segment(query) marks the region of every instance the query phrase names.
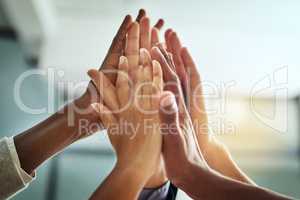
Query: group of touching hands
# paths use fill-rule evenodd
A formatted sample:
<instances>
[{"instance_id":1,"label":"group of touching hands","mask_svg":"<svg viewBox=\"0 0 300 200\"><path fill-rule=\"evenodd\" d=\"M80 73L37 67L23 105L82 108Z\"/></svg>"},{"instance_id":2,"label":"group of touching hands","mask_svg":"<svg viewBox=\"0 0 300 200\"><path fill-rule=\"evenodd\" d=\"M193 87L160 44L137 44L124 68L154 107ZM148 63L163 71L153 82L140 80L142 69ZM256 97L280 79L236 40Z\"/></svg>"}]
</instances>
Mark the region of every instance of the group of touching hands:
<instances>
[{"instance_id":1,"label":"group of touching hands","mask_svg":"<svg viewBox=\"0 0 300 200\"><path fill-rule=\"evenodd\" d=\"M201 79L198 69L187 48L182 46L177 33L169 28L164 35L164 41L160 41L159 32L164 23L161 19L152 28L149 18L144 10L140 10L135 22L128 14L123 21L99 70L92 69L87 72L91 80L85 93L80 97L69 104L60 111L35 127L15 137L15 143L23 169L30 174L45 160L74 142L99 130L80 131L77 122L82 119L86 119L90 124L95 123L101 124L101 129L106 129L111 143L116 153L117 160L114 168L89 199L121 199L125 200L138 199L142 190L146 188L158 188L169 183L179 188L195 199L284 199L286 198L256 186L238 167L223 144L216 139L210 131L202 92ZM74 111L75 126L66 126L68 116L60 113L70 113L69 109ZM89 110L89 112L78 112L78 110Z\"/></svg>"},{"instance_id":2,"label":"group of touching hands","mask_svg":"<svg viewBox=\"0 0 300 200\"><path fill-rule=\"evenodd\" d=\"M200 75L194 62L187 48L183 47L176 32L170 29L165 32L165 42L160 42L159 37L159 30L164 23L161 19L154 27L150 27L150 19L142 9L134 23L130 16L126 16L115 38L106 58L99 71L92 69L88 73L92 80L86 95L95 96L94 92L99 95L98 102L93 102L91 105L98 114L99 119L106 130L117 155L117 162L112 172L93 195L91 199L118 199L120 195L118 191L127 190L122 195L122 199L136 199L143 188L158 188L169 180L178 187L184 190L192 197L196 198L195 194L189 191L188 186L185 186L185 181L193 176L192 169L195 165L206 171L214 170L233 179L250 184L252 183L238 168L232 160L226 148L210 134L207 119L202 92ZM124 188L124 184L134 186L134 190Z\"/></svg>"}]
</instances>

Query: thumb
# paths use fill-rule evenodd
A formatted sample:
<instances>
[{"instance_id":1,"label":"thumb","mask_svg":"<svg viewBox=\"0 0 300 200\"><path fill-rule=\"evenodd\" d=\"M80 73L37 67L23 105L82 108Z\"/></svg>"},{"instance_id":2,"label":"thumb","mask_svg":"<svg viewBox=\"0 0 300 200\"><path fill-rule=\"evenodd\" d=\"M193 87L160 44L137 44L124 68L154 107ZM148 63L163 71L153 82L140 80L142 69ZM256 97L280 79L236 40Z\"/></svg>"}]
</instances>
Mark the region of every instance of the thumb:
<instances>
[{"instance_id":1,"label":"thumb","mask_svg":"<svg viewBox=\"0 0 300 200\"><path fill-rule=\"evenodd\" d=\"M160 121L163 126L175 126L179 125L178 114L178 109L176 101L174 94L168 91L164 92L163 92L160 99L160 107L159 111ZM167 133L171 130L165 129L164 128L163 133Z\"/></svg>"},{"instance_id":2,"label":"thumb","mask_svg":"<svg viewBox=\"0 0 300 200\"><path fill-rule=\"evenodd\" d=\"M159 116L160 120L160 128L161 132L163 135L163 149L167 151L172 150L174 146L178 146L177 147L182 145L182 139L181 129L179 124L178 109L176 101L174 94L168 91L162 93L160 100Z\"/></svg>"},{"instance_id":3,"label":"thumb","mask_svg":"<svg viewBox=\"0 0 300 200\"><path fill-rule=\"evenodd\" d=\"M170 92L164 92L161 97L160 102L160 107L159 112L161 132L163 135L163 139L162 152L168 178L175 183L181 169L177 168L178 162L183 163L186 161L185 144L184 136L180 127L179 123L178 108L176 102L175 96Z\"/></svg>"}]
</instances>

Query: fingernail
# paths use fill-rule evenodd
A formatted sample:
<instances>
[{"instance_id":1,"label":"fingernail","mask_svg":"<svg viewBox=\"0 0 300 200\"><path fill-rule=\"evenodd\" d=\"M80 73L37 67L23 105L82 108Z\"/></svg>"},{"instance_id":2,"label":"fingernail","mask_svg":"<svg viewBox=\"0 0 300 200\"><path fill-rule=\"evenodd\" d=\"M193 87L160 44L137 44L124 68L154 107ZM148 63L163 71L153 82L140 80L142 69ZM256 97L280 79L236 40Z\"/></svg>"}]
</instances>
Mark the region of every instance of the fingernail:
<instances>
[{"instance_id":1,"label":"fingernail","mask_svg":"<svg viewBox=\"0 0 300 200\"><path fill-rule=\"evenodd\" d=\"M140 51L141 64L145 64L147 55L145 54L147 54L147 50L143 48L141 48Z\"/></svg>"},{"instance_id":2,"label":"fingernail","mask_svg":"<svg viewBox=\"0 0 300 200\"><path fill-rule=\"evenodd\" d=\"M126 61L126 57L124 56L120 56L119 61L119 65L124 64Z\"/></svg>"},{"instance_id":3,"label":"fingernail","mask_svg":"<svg viewBox=\"0 0 300 200\"><path fill-rule=\"evenodd\" d=\"M153 71L153 75L159 75L160 73L160 69L161 67L159 62L155 60L152 61Z\"/></svg>"},{"instance_id":4,"label":"fingernail","mask_svg":"<svg viewBox=\"0 0 300 200\"><path fill-rule=\"evenodd\" d=\"M156 60L152 60L152 66L154 66L158 65L158 62Z\"/></svg>"},{"instance_id":5,"label":"fingernail","mask_svg":"<svg viewBox=\"0 0 300 200\"><path fill-rule=\"evenodd\" d=\"M153 46L151 50L152 51L159 51L158 45L154 46Z\"/></svg>"},{"instance_id":6,"label":"fingernail","mask_svg":"<svg viewBox=\"0 0 300 200\"><path fill-rule=\"evenodd\" d=\"M89 77L91 77L92 71L93 70L88 70L87 74L88 74Z\"/></svg>"},{"instance_id":7,"label":"fingernail","mask_svg":"<svg viewBox=\"0 0 300 200\"><path fill-rule=\"evenodd\" d=\"M143 54L144 58L146 56L147 50L145 48L141 48L140 50L140 54Z\"/></svg>"},{"instance_id":8,"label":"fingernail","mask_svg":"<svg viewBox=\"0 0 300 200\"><path fill-rule=\"evenodd\" d=\"M99 104L97 103L92 103L91 106L96 112L100 112L99 108Z\"/></svg>"},{"instance_id":9,"label":"fingernail","mask_svg":"<svg viewBox=\"0 0 300 200\"><path fill-rule=\"evenodd\" d=\"M89 77L93 80L93 78L94 78L96 73L98 73L98 70L92 69L90 69L90 71L89 69L87 73Z\"/></svg>"},{"instance_id":10,"label":"fingernail","mask_svg":"<svg viewBox=\"0 0 300 200\"><path fill-rule=\"evenodd\" d=\"M163 98L160 105L163 107L170 107L170 106L176 111L178 110L176 100L174 95L173 94L169 94L164 97Z\"/></svg>"}]
</instances>

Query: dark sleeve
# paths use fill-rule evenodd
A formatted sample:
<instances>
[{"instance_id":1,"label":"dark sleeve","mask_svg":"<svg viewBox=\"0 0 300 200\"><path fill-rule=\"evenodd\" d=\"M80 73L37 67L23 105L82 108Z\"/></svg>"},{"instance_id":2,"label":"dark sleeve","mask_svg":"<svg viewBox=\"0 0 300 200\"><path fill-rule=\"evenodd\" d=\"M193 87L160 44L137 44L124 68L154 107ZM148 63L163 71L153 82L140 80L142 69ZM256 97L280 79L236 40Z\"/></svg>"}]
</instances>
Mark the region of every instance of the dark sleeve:
<instances>
[{"instance_id":1,"label":"dark sleeve","mask_svg":"<svg viewBox=\"0 0 300 200\"><path fill-rule=\"evenodd\" d=\"M174 200L176 197L177 192L177 188L173 186L170 182L168 182L166 183L160 187L152 189L153 188L149 189L146 188L142 190L138 199L141 200Z\"/></svg>"},{"instance_id":2,"label":"dark sleeve","mask_svg":"<svg viewBox=\"0 0 300 200\"><path fill-rule=\"evenodd\" d=\"M144 188L142 191L139 197L139 200L164 200L175 199L176 195L176 193L174 197L174 190L172 186L170 185L172 185L169 181L167 182L161 186L157 188L150 188L152 189Z\"/></svg>"}]
</instances>

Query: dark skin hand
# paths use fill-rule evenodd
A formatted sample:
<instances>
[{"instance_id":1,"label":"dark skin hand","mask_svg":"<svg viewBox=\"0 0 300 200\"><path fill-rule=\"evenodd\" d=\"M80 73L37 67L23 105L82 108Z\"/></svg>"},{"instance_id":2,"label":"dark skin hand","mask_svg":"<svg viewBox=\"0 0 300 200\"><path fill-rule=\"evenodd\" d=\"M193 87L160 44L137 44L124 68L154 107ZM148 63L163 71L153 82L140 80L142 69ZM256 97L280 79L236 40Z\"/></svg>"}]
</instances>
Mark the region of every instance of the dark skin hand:
<instances>
[{"instance_id":1,"label":"dark skin hand","mask_svg":"<svg viewBox=\"0 0 300 200\"><path fill-rule=\"evenodd\" d=\"M42 122L18 135L14 137L15 146L20 160L21 166L28 174L32 174L34 170L49 158L76 141L80 139L88 136L101 129L98 116L89 104L99 101L96 88L90 83L86 92L79 98L68 104L62 109ZM119 58L123 52L127 32L132 23L132 18L128 14L123 21L120 27L100 68L101 69L117 69ZM99 128L87 131L79 129L79 120L83 119L87 120L89 124L99 123ZM136 20L139 22L146 14L144 10L140 10ZM164 23L160 19L153 29L160 29ZM115 82L115 75L107 75L111 80Z\"/></svg>"},{"instance_id":2,"label":"dark skin hand","mask_svg":"<svg viewBox=\"0 0 300 200\"><path fill-rule=\"evenodd\" d=\"M83 96L69 104L68 104L60 111L54 114L44 121L33 127L14 137L15 146L20 160L21 166L27 173L32 174L33 171L46 160L55 154L79 139L87 136L91 134L90 132L79 132L79 120L84 119L89 121L89 123L98 123L98 118L94 111L90 106L90 102L94 93L92 84L89 84L87 92ZM119 54L121 46L120 46L126 35L128 28L132 22L131 16L126 16L116 36L115 37L102 66L110 67ZM71 125L68 120L72 115L74 120L71 119ZM98 95L94 95L94 98Z\"/></svg>"}]
</instances>

